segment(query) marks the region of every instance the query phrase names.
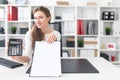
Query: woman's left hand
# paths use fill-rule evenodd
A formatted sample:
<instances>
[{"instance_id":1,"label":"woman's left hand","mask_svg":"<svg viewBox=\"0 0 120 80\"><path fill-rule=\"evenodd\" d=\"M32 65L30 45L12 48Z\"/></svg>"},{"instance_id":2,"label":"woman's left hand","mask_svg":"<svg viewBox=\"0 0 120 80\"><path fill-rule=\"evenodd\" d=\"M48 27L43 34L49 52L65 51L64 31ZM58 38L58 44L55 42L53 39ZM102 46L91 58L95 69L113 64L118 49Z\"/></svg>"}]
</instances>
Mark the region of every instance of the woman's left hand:
<instances>
[{"instance_id":1,"label":"woman's left hand","mask_svg":"<svg viewBox=\"0 0 120 80\"><path fill-rule=\"evenodd\" d=\"M48 38L47 42L51 43L55 41L57 38L58 37L54 34L50 34L49 38Z\"/></svg>"}]
</instances>

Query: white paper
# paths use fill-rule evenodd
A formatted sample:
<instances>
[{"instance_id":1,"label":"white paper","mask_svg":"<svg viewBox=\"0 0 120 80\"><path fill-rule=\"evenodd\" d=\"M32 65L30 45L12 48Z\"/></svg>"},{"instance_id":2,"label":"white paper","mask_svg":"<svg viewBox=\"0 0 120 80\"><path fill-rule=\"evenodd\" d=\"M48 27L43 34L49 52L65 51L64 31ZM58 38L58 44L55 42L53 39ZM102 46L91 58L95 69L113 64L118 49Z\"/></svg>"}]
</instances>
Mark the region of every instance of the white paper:
<instances>
[{"instance_id":1,"label":"white paper","mask_svg":"<svg viewBox=\"0 0 120 80\"><path fill-rule=\"evenodd\" d=\"M60 51L61 53L60 49L61 51L60 47L61 49L60 44L60 42L49 43L44 41L40 42L36 41L34 55L32 64L30 76L60 76L61 74L61 64Z\"/></svg>"},{"instance_id":2,"label":"white paper","mask_svg":"<svg viewBox=\"0 0 120 80\"><path fill-rule=\"evenodd\" d=\"M60 77L31 77L27 80L61 80Z\"/></svg>"}]
</instances>

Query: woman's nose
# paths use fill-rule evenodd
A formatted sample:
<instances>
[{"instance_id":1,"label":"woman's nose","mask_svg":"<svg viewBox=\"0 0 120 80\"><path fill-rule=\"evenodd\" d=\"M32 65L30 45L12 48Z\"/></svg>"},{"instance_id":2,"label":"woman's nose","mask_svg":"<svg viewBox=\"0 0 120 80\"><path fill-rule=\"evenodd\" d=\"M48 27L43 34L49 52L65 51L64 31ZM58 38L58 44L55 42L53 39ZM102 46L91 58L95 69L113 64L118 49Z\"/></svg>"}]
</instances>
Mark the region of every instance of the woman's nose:
<instances>
[{"instance_id":1,"label":"woman's nose","mask_svg":"<svg viewBox=\"0 0 120 80\"><path fill-rule=\"evenodd\" d=\"M35 19L35 22L39 22L41 20L39 19Z\"/></svg>"}]
</instances>

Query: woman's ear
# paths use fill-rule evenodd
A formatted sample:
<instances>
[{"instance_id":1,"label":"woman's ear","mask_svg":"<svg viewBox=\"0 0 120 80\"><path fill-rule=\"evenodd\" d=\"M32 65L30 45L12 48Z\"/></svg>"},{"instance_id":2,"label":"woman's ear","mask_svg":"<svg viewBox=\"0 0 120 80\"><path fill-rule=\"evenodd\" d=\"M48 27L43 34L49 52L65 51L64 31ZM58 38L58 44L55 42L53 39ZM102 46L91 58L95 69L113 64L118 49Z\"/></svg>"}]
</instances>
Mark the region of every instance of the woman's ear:
<instances>
[{"instance_id":1,"label":"woman's ear","mask_svg":"<svg viewBox=\"0 0 120 80\"><path fill-rule=\"evenodd\" d=\"M51 17L48 17L48 23L50 23L51 19Z\"/></svg>"}]
</instances>

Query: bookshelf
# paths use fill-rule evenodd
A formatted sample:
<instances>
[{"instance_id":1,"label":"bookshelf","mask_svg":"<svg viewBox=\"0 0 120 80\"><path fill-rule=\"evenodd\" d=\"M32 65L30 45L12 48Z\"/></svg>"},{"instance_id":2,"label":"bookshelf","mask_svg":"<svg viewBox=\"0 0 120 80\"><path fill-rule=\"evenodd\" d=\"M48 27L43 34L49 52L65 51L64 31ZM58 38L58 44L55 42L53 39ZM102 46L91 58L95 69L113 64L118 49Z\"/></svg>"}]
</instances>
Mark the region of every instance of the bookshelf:
<instances>
[{"instance_id":1,"label":"bookshelf","mask_svg":"<svg viewBox=\"0 0 120 80\"><path fill-rule=\"evenodd\" d=\"M6 21L5 19L6 23L6 26L5 24L6 30L6 34L5 32L6 36L5 42L7 42L5 43L9 42L9 39L22 39L23 41L23 46L25 46L25 39L24 41L25 37L25 34L28 30L30 25L30 21L29 23L30 17L29 19L30 13L29 14L30 10L30 9L28 5L6 5ZM16 29L15 33L13 33L13 29L11 28L16 27ZM6 55L7 54L3 55L6 56ZM23 51L24 53L24 48Z\"/></svg>"},{"instance_id":2,"label":"bookshelf","mask_svg":"<svg viewBox=\"0 0 120 80\"><path fill-rule=\"evenodd\" d=\"M3 53L5 48L5 13L4 15L5 11L5 7L6 6L2 5L0 7L0 52ZM0 54L2 56L4 54Z\"/></svg>"},{"instance_id":3,"label":"bookshelf","mask_svg":"<svg viewBox=\"0 0 120 80\"><path fill-rule=\"evenodd\" d=\"M99 43L99 29L98 31L99 27L99 7L95 7L91 6L87 7L89 6L78 6L77 9L77 19L76 17L77 21L77 36L76 34L77 42L76 40L77 44L77 56L80 57L99 57L99 47L98 49ZM83 44L82 48L80 45L79 47L79 41L82 40L83 40Z\"/></svg>"},{"instance_id":4,"label":"bookshelf","mask_svg":"<svg viewBox=\"0 0 120 80\"><path fill-rule=\"evenodd\" d=\"M11 38L17 38L25 40L24 39L26 31L28 31L29 25L30 24L29 19L30 21L29 17L30 13L29 15L30 9L28 5L27 6L25 5L0 5L0 14L1 12L0 17L0 28L3 28L4 30L4 34L1 33L0 36L1 42L0 40L1 44L5 43L4 44L3 48L1 45L0 48L0 56L4 56L7 55L2 53L5 53L5 48L7 44L6 44L9 40ZM16 32L14 33L12 33L12 28L13 26L16 27ZM24 46L24 41L23 44Z\"/></svg>"},{"instance_id":5,"label":"bookshelf","mask_svg":"<svg viewBox=\"0 0 120 80\"><path fill-rule=\"evenodd\" d=\"M54 22L60 22L62 26L61 27L62 32L61 30L62 38L62 53L67 52L68 57L76 57L76 55L75 52L76 54L75 45L76 41L75 40L76 37L75 36L76 32L75 34L76 30L76 26L75 28L76 23L75 18L75 7L73 6L55 6L54 9ZM59 17L61 18L56 18ZM63 56L64 58L64 55Z\"/></svg>"},{"instance_id":6,"label":"bookshelf","mask_svg":"<svg viewBox=\"0 0 120 80\"><path fill-rule=\"evenodd\" d=\"M120 12L120 7L101 7L100 10L101 10L100 13L101 17L100 18L100 27L101 25L100 32L100 53L104 53L108 55L109 57L109 61L110 61L115 64L115 63L119 63L120 61L120 29L119 31L120 27L119 29L120 22L119 24L120 18L120 14L119 16ZM106 27L110 27L111 29L111 30L110 34L107 34L106 31ZM114 57L114 61L113 59L112 57ZM106 14L103 14L104 13ZM113 47L110 47L111 46Z\"/></svg>"},{"instance_id":7,"label":"bookshelf","mask_svg":"<svg viewBox=\"0 0 120 80\"><path fill-rule=\"evenodd\" d=\"M120 7L112 7L105 6L107 7L97 6L70 6L72 5L64 6L66 5L61 6L55 5L56 6L44 5L50 10L52 18L50 26L54 23L59 23L59 27L56 28L60 30L62 37L62 52L67 54L69 58L70 57L100 57L100 53L104 53L109 55L109 60L111 61L111 55L113 56L115 55L116 60L111 62L118 63L120 62L119 58L120 60L120 32L119 27L120 23L120 15L119 17L120 11ZM0 15L0 27L3 27L5 31L5 33L4 34L0 34L0 40L3 39L5 40L5 43L8 42L9 38L18 38L23 39L23 45L24 43L25 32L23 33L20 31L25 28L26 31L31 29L33 24L34 20L32 17L31 13L34 8L38 7L38 5L18 5L12 4L14 5L0 5L0 11L4 17ZM16 8L18 13L18 18L15 20L8 20L8 12L9 14L8 6L12 6ZM103 20L103 12L105 12L106 11L114 11L114 20ZM105 28L108 26L112 28L112 31L110 35L106 35L105 30ZM108 42L109 43L115 43L116 49L107 49ZM12 26L16 26L17 28L17 30L15 34L12 34L11 29ZM0 55L4 56L3 52L4 54L5 47L0 47ZM83 40L82 43L83 43L81 48L80 44L80 40L82 39ZM62 57L66 57L66 54L65 56L63 55Z\"/></svg>"}]
</instances>

